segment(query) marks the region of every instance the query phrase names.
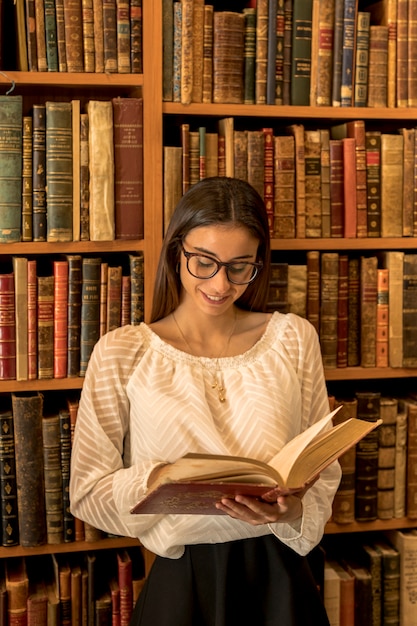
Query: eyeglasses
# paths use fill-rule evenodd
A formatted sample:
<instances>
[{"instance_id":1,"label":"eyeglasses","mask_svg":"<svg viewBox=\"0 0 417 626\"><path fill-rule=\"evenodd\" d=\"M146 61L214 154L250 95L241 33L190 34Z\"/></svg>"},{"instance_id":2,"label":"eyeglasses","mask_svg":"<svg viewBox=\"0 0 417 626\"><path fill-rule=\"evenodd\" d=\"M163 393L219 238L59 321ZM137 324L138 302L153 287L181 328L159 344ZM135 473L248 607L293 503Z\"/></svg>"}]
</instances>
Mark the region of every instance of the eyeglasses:
<instances>
[{"instance_id":1,"label":"eyeglasses","mask_svg":"<svg viewBox=\"0 0 417 626\"><path fill-rule=\"evenodd\" d=\"M222 267L226 268L227 279L233 284L242 285L252 283L255 279L263 266L262 262L255 263L251 262L229 262L227 263L218 261L212 257L196 253L187 252L183 247L182 251L187 261L187 270L193 277L201 279L209 279L216 275Z\"/></svg>"}]
</instances>

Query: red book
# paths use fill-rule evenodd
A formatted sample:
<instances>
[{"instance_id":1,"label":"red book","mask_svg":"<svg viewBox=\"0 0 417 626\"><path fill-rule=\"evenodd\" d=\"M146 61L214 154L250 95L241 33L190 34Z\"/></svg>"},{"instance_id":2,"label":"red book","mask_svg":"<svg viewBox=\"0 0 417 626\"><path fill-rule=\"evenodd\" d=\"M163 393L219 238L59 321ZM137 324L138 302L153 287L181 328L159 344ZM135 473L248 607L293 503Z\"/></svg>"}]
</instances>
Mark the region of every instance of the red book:
<instances>
[{"instance_id":1,"label":"red book","mask_svg":"<svg viewBox=\"0 0 417 626\"><path fill-rule=\"evenodd\" d=\"M376 334L376 367L388 367L389 341L389 269L377 269L377 308L376 315L377 319Z\"/></svg>"},{"instance_id":2,"label":"red book","mask_svg":"<svg viewBox=\"0 0 417 626\"><path fill-rule=\"evenodd\" d=\"M354 138L343 138L343 163L344 185L344 237L349 238L355 238L357 235L357 208L356 185L356 143Z\"/></svg>"},{"instance_id":3,"label":"red book","mask_svg":"<svg viewBox=\"0 0 417 626\"><path fill-rule=\"evenodd\" d=\"M29 259L28 262L27 278L28 282L28 300L27 304L28 310L28 379L31 380L37 378L37 303L37 264L35 259Z\"/></svg>"},{"instance_id":4,"label":"red book","mask_svg":"<svg viewBox=\"0 0 417 626\"><path fill-rule=\"evenodd\" d=\"M274 147L273 128L263 128L264 138L264 202L266 207L268 218L270 233L272 238L274 235Z\"/></svg>"},{"instance_id":5,"label":"red book","mask_svg":"<svg viewBox=\"0 0 417 626\"><path fill-rule=\"evenodd\" d=\"M330 190L331 212L331 237L343 237L344 232L344 179L343 156L343 141L338 139L330 139Z\"/></svg>"},{"instance_id":6,"label":"red book","mask_svg":"<svg viewBox=\"0 0 417 626\"><path fill-rule=\"evenodd\" d=\"M133 606L132 568L132 562L129 554L127 550L122 550L117 553L118 582L120 593L120 626L129 626L130 619L132 614Z\"/></svg>"},{"instance_id":7,"label":"red book","mask_svg":"<svg viewBox=\"0 0 417 626\"><path fill-rule=\"evenodd\" d=\"M54 378L65 378L67 374L68 332L68 261L54 261L53 265L54 273Z\"/></svg>"},{"instance_id":8,"label":"red book","mask_svg":"<svg viewBox=\"0 0 417 626\"><path fill-rule=\"evenodd\" d=\"M355 142L356 180L356 205L357 227L355 236L360 237L367 237L367 171L366 156L365 133L365 124L364 120L352 120L346 123L347 135L350 138L354 138Z\"/></svg>"},{"instance_id":9,"label":"red book","mask_svg":"<svg viewBox=\"0 0 417 626\"><path fill-rule=\"evenodd\" d=\"M339 259L338 295L337 338L337 367L347 367L348 326L348 308L349 304L348 283L348 255L340 254Z\"/></svg>"},{"instance_id":10,"label":"red book","mask_svg":"<svg viewBox=\"0 0 417 626\"><path fill-rule=\"evenodd\" d=\"M1 322L0 327L0 380L11 380L16 378L16 334L15 311L15 297L14 276L13 272L6 274L0 274L0 318Z\"/></svg>"},{"instance_id":11,"label":"red book","mask_svg":"<svg viewBox=\"0 0 417 626\"><path fill-rule=\"evenodd\" d=\"M115 188L115 231L116 239L130 240L135 239L142 239L144 235L143 196L143 100L139 98L113 98L113 105Z\"/></svg>"}]
</instances>

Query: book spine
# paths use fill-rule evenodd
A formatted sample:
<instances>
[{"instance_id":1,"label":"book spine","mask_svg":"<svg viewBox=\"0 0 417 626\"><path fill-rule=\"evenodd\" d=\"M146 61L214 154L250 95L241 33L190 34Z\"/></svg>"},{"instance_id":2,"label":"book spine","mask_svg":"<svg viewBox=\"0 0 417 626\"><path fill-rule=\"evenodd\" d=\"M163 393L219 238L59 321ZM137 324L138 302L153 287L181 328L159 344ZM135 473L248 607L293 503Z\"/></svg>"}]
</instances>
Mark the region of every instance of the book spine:
<instances>
[{"instance_id":1,"label":"book spine","mask_svg":"<svg viewBox=\"0 0 417 626\"><path fill-rule=\"evenodd\" d=\"M357 0L345 0L344 5L343 25L342 54L341 89L341 106L352 106L353 102L354 59L357 12L356 8L357 4Z\"/></svg>"},{"instance_id":2,"label":"book spine","mask_svg":"<svg viewBox=\"0 0 417 626\"><path fill-rule=\"evenodd\" d=\"M403 136L382 133L381 138L381 236L384 237L388 236L392 237L397 236L402 237L403 231L402 217L403 197Z\"/></svg>"},{"instance_id":3,"label":"book spine","mask_svg":"<svg viewBox=\"0 0 417 626\"><path fill-rule=\"evenodd\" d=\"M81 328L80 351L80 376L85 376L88 363L92 350L99 337L100 313L100 271L101 259L96 257L91 258L82 258L82 283L81 306Z\"/></svg>"},{"instance_id":4,"label":"book spine","mask_svg":"<svg viewBox=\"0 0 417 626\"><path fill-rule=\"evenodd\" d=\"M27 62L29 71L38 71L37 54L36 27L36 21L35 0L25 0L26 28L27 56Z\"/></svg>"},{"instance_id":5,"label":"book spine","mask_svg":"<svg viewBox=\"0 0 417 626\"><path fill-rule=\"evenodd\" d=\"M193 103L202 103L203 67L203 56L204 34L204 0L193 0L193 34L192 38L193 56L193 81L191 98ZM233 45L232 38L229 44ZM215 56L213 50L213 57Z\"/></svg>"},{"instance_id":6,"label":"book spine","mask_svg":"<svg viewBox=\"0 0 417 626\"><path fill-rule=\"evenodd\" d=\"M321 217L322 208L321 203L321 136L319 131L306 130L304 134L305 140L305 207L306 237L320 237L322 232Z\"/></svg>"},{"instance_id":7,"label":"book spine","mask_svg":"<svg viewBox=\"0 0 417 626\"><path fill-rule=\"evenodd\" d=\"M330 147L330 179L331 229L331 237L343 237L344 233L344 175L343 140L339 139L331 139L329 143Z\"/></svg>"},{"instance_id":8,"label":"book spine","mask_svg":"<svg viewBox=\"0 0 417 626\"><path fill-rule=\"evenodd\" d=\"M0 96L0 216L0 243L13 243L21 240L22 198L21 188L22 182L22 127L23 121L22 96Z\"/></svg>"},{"instance_id":9,"label":"book spine","mask_svg":"<svg viewBox=\"0 0 417 626\"><path fill-rule=\"evenodd\" d=\"M339 253L324 252L321 256L320 289L320 341L323 358L323 363L325 367L337 367L337 342L338 286L339 264Z\"/></svg>"},{"instance_id":10,"label":"book spine","mask_svg":"<svg viewBox=\"0 0 417 626\"><path fill-rule=\"evenodd\" d=\"M181 104L190 104L192 101L193 75L193 45L192 41L193 23L193 0L182 0L182 39L181 70Z\"/></svg>"},{"instance_id":11,"label":"book spine","mask_svg":"<svg viewBox=\"0 0 417 626\"><path fill-rule=\"evenodd\" d=\"M377 271L377 310L376 343L376 367L388 367L389 359L389 270L385 268L379 268Z\"/></svg>"},{"instance_id":12,"label":"book spine","mask_svg":"<svg viewBox=\"0 0 417 626\"><path fill-rule=\"evenodd\" d=\"M32 170L33 164L32 155L33 145L32 147L33 135L33 121L32 116L28 115L23 117L22 146L22 211L21 240L25 242L32 241L33 237L33 218L32 214L33 210L32 197L33 190L32 183Z\"/></svg>"},{"instance_id":13,"label":"book spine","mask_svg":"<svg viewBox=\"0 0 417 626\"><path fill-rule=\"evenodd\" d=\"M130 15L129 0L116 0L116 12L117 34L117 73L131 73L130 45Z\"/></svg>"},{"instance_id":14,"label":"book spine","mask_svg":"<svg viewBox=\"0 0 417 626\"><path fill-rule=\"evenodd\" d=\"M354 138L355 142L356 183L356 237L367 237L367 178L366 151L365 124L363 120L355 120L346 123L348 137Z\"/></svg>"},{"instance_id":15,"label":"book spine","mask_svg":"<svg viewBox=\"0 0 417 626\"><path fill-rule=\"evenodd\" d=\"M375 367L376 363L376 321L377 299L377 257L373 256L371 257L362 257L360 265L361 277L360 275L361 331L360 339L361 349L361 367Z\"/></svg>"},{"instance_id":16,"label":"book spine","mask_svg":"<svg viewBox=\"0 0 417 626\"><path fill-rule=\"evenodd\" d=\"M295 234L295 143L294 136L274 136L274 217L273 221L274 231L274 237L281 238L293 238Z\"/></svg>"},{"instance_id":17,"label":"book spine","mask_svg":"<svg viewBox=\"0 0 417 626\"><path fill-rule=\"evenodd\" d=\"M44 4L45 14L45 29L46 47L47 69L49 71L59 71L58 56L57 30L55 2L52 0L45 0Z\"/></svg>"},{"instance_id":18,"label":"book spine","mask_svg":"<svg viewBox=\"0 0 417 626\"><path fill-rule=\"evenodd\" d=\"M357 25L355 55L355 62L354 66L355 72L353 84L353 106L358 107L367 106L368 72L369 48L370 16L370 12L360 10L357 14Z\"/></svg>"},{"instance_id":19,"label":"book spine","mask_svg":"<svg viewBox=\"0 0 417 626\"><path fill-rule=\"evenodd\" d=\"M310 99L311 50L312 14L312 0L293 0L293 7L292 49L291 95L291 105L310 105Z\"/></svg>"},{"instance_id":20,"label":"book spine","mask_svg":"<svg viewBox=\"0 0 417 626\"><path fill-rule=\"evenodd\" d=\"M143 24L142 13L142 0L130 0L130 57L131 73L136 74L141 74L143 70L142 31Z\"/></svg>"},{"instance_id":21,"label":"book spine","mask_svg":"<svg viewBox=\"0 0 417 626\"><path fill-rule=\"evenodd\" d=\"M213 35L214 11L212 5L204 5L204 15L203 38L203 68L202 97L202 103L211 103L213 98Z\"/></svg>"},{"instance_id":22,"label":"book spine","mask_svg":"<svg viewBox=\"0 0 417 626\"><path fill-rule=\"evenodd\" d=\"M35 25L36 43L37 65L38 71L44 72L48 70L46 51L45 26L45 9L44 0L34 0L35 10Z\"/></svg>"},{"instance_id":23,"label":"book spine","mask_svg":"<svg viewBox=\"0 0 417 626\"><path fill-rule=\"evenodd\" d=\"M67 376L68 332L68 262L64 260L60 261L53 261L54 289L54 314L53 337L53 346L54 378L64 378Z\"/></svg>"},{"instance_id":24,"label":"book spine","mask_svg":"<svg viewBox=\"0 0 417 626\"><path fill-rule=\"evenodd\" d=\"M347 367L348 351L348 309L349 305L348 296L348 255L340 254L339 259L338 290L337 330L337 367Z\"/></svg>"},{"instance_id":25,"label":"book spine","mask_svg":"<svg viewBox=\"0 0 417 626\"><path fill-rule=\"evenodd\" d=\"M291 84L292 62L292 35L293 13L293 0L284 0L284 51L283 74L283 105L291 105Z\"/></svg>"},{"instance_id":26,"label":"book spine","mask_svg":"<svg viewBox=\"0 0 417 626\"><path fill-rule=\"evenodd\" d=\"M336 107L341 106L341 93L342 71L343 39L343 32L344 0L335 0L334 36L333 57L332 105Z\"/></svg>"},{"instance_id":27,"label":"book spine","mask_svg":"<svg viewBox=\"0 0 417 626\"><path fill-rule=\"evenodd\" d=\"M113 330L121 325L121 306L122 274L122 270L121 266L108 266L107 289L107 304L106 327L106 332Z\"/></svg>"},{"instance_id":28,"label":"book spine","mask_svg":"<svg viewBox=\"0 0 417 626\"><path fill-rule=\"evenodd\" d=\"M12 272L8 274L0 274L0 315L2 322L0 329L0 380L12 380L16 378L16 331L15 308L15 291L14 274Z\"/></svg>"},{"instance_id":29,"label":"book spine","mask_svg":"<svg viewBox=\"0 0 417 626\"><path fill-rule=\"evenodd\" d=\"M272 105L275 104L276 82L276 67L277 45L277 0L269 0L268 3L267 40L267 73L266 96L266 104Z\"/></svg>"},{"instance_id":30,"label":"book spine","mask_svg":"<svg viewBox=\"0 0 417 626\"><path fill-rule=\"evenodd\" d=\"M417 363L416 353L417 337L417 328L415 310L415 306L417 290L417 255L412 253L405 253L403 263L403 341L403 367L416 367Z\"/></svg>"},{"instance_id":31,"label":"book spine","mask_svg":"<svg viewBox=\"0 0 417 626\"><path fill-rule=\"evenodd\" d=\"M93 0L93 16L94 38L94 44L95 52L94 56L95 64L95 73L103 73L105 68L104 65L104 26L103 22L104 16L104 3L100 0Z\"/></svg>"},{"instance_id":32,"label":"book spine","mask_svg":"<svg viewBox=\"0 0 417 626\"><path fill-rule=\"evenodd\" d=\"M33 241L37 242L46 241L46 105L34 104L33 109Z\"/></svg>"},{"instance_id":33,"label":"book spine","mask_svg":"<svg viewBox=\"0 0 417 626\"><path fill-rule=\"evenodd\" d=\"M16 380L28 380L28 312L27 308L28 294L28 274L27 270L28 260L24 257L13 257L14 286L15 298L15 329L16 341Z\"/></svg>"},{"instance_id":34,"label":"book spine","mask_svg":"<svg viewBox=\"0 0 417 626\"><path fill-rule=\"evenodd\" d=\"M93 0L82 0L82 22L83 44L83 63L85 72L95 72L95 52L94 29L94 17Z\"/></svg>"},{"instance_id":35,"label":"book spine","mask_svg":"<svg viewBox=\"0 0 417 626\"><path fill-rule=\"evenodd\" d=\"M60 461L62 481L63 522L63 532L64 542L72 542L75 538L74 518L70 510L69 488L70 476L71 442L71 427L70 414L68 409L60 409L59 414L60 446Z\"/></svg>"},{"instance_id":36,"label":"book spine","mask_svg":"<svg viewBox=\"0 0 417 626\"><path fill-rule=\"evenodd\" d=\"M356 447L354 446L339 458L342 474L341 481L335 495L332 506L332 521L341 524L347 524L355 521L355 492L356 470ZM336 425L348 419L357 417L357 398L352 398L348 400L336 400L336 406L341 404L343 408L333 417L333 424Z\"/></svg>"},{"instance_id":37,"label":"book spine","mask_svg":"<svg viewBox=\"0 0 417 626\"><path fill-rule=\"evenodd\" d=\"M131 281L131 310L130 323L133 325L138 325L143 321L144 315L144 262L143 253L138 253L134 255L129 253L129 261Z\"/></svg>"},{"instance_id":38,"label":"book spine","mask_svg":"<svg viewBox=\"0 0 417 626\"><path fill-rule=\"evenodd\" d=\"M379 237L381 233L381 159L380 155L381 147L381 131L366 131L365 135L366 149L366 167L367 189L367 237Z\"/></svg>"},{"instance_id":39,"label":"book spine","mask_svg":"<svg viewBox=\"0 0 417 626\"><path fill-rule=\"evenodd\" d=\"M349 257L348 266L348 292L349 296L348 311L348 367L354 367L359 366L360 362L360 266L359 259L355 257Z\"/></svg>"},{"instance_id":40,"label":"book spine","mask_svg":"<svg viewBox=\"0 0 417 626\"><path fill-rule=\"evenodd\" d=\"M48 276L37 276L37 289L38 297L37 308L38 330L38 379L48 379L53 378L54 365L53 350L54 312L54 275Z\"/></svg>"},{"instance_id":41,"label":"book spine","mask_svg":"<svg viewBox=\"0 0 417 626\"><path fill-rule=\"evenodd\" d=\"M378 430L378 450L377 515L378 519L392 519L394 515L394 497L395 475L396 441L396 422L398 410L398 400L395 398L381 397L380 404L380 416L383 421Z\"/></svg>"},{"instance_id":42,"label":"book spine","mask_svg":"<svg viewBox=\"0 0 417 626\"><path fill-rule=\"evenodd\" d=\"M370 25L369 52L369 67L373 69L369 74L367 107L386 107L388 103L388 27L381 25Z\"/></svg>"},{"instance_id":43,"label":"book spine","mask_svg":"<svg viewBox=\"0 0 417 626\"><path fill-rule=\"evenodd\" d=\"M334 19L335 5L334 0L323 0L319 1L318 18L319 23L317 65L317 87L315 101L311 103L312 105L323 106L331 106L333 67L334 25L335 27Z\"/></svg>"},{"instance_id":44,"label":"book spine","mask_svg":"<svg viewBox=\"0 0 417 626\"><path fill-rule=\"evenodd\" d=\"M17 491L16 474L15 451L14 428L13 414L11 410L0 411L0 493L1 515L1 527L2 531L1 540L1 545L7 547L19 544L18 508L17 501Z\"/></svg>"},{"instance_id":45,"label":"book spine","mask_svg":"<svg viewBox=\"0 0 417 626\"><path fill-rule=\"evenodd\" d=\"M115 73L117 72L117 13L116 0L103 0L102 6L103 14L103 38L104 60L104 72Z\"/></svg>"},{"instance_id":46,"label":"book spine","mask_svg":"<svg viewBox=\"0 0 417 626\"><path fill-rule=\"evenodd\" d=\"M67 338L68 351L67 352L67 377L74 377L79 376L80 368L80 344L81 322L81 299L82 279L81 275L82 267L82 259L80 255L67 255L68 269L68 303Z\"/></svg>"},{"instance_id":47,"label":"book spine","mask_svg":"<svg viewBox=\"0 0 417 626\"><path fill-rule=\"evenodd\" d=\"M213 103L222 103L242 104L244 100L244 82L243 78L244 64L244 46L245 26L243 14L225 11L223 12L214 12L213 27Z\"/></svg>"},{"instance_id":48,"label":"book spine","mask_svg":"<svg viewBox=\"0 0 417 626\"><path fill-rule=\"evenodd\" d=\"M174 24L173 47L173 102L181 102L181 87L182 81L181 77L182 65L182 5L180 1L175 1L173 5L174 15Z\"/></svg>"},{"instance_id":49,"label":"book spine","mask_svg":"<svg viewBox=\"0 0 417 626\"><path fill-rule=\"evenodd\" d=\"M67 72L66 44L65 30L64 9L64 5L63 0L55 0L56 31L57 45L58 64L58 68L60 72Z\"/></svg>"},{"instance_id":50,"label":"book spine","mask_svg":"<svg viewBox=\"0 0 417 626\"><path fill-rule=\"evenodd\" d=\"M377 519L377 491L378 469L378 431L374 430L363 438L356 446L355 517L357 521L368 521ZM358 401L357 412L357 418L369 421L374 421L380 418L380 406L381 394L378 392L356 392L355 395Z\"/></svg>"},{"instance_id":51,"label":"book spine","mask_svg":"<svg viewBox=\"0 0 417 626\"><path fill-rule=\"evenodd\" d=\"M267 70L268 42L268 4L267 0L259 0L256 6L256 36L255 43L256 47L255 60L255 104L266 104Z\"/></svg>"},{"instance_id":52,"label":"book spine","mask_svg":"<svg viewBox=\"0 0 417 626\"><path fill-rule=\"evenodd\" d=\"M60 427L58 414L53 414L42 417L43 456L44 466L45 504L46 528L46 536L48 544L55 544L62 543L64 538L63 529L63 515L62 482L60 440Z\"/></svg>"},{"instance_id":53,"label":"book spine","mask_svg":"<svg viewBox=\"0 0 417 626\"><path fill-rule=\"evenodd\" d=\"M28 285L27 289L28 297L27 303L28 321L28 328L27 332L28 340L28 379L32 380L37 378L38 371L37 358L37 277L36 273L37 269L37 263L36 259L28 259L28 269L27 273L28 279Z\"/></svg>"},{"instance_id":54,"label":"book spine","mask_svg":"<svg viewBox=\"0 0 417 626\"><path fill-rule=\"evenodd\" d=\"M80 241L89 241L89 128L88 113L81 113L80 116Z\"/></svg>"},{"instance_id":55,"label":"book spine","mask_svg":"<svg viewBox=\"0 0 417 626\"><path fill-rule=\"evenodd\" d=\"M396 69L397 107L408 107L408 8L409 0L397 0L397 64Z\"/></svg>"},{"instance_id":56,"label":"book spine","mask_svg":"<svg viewBox=\"0 0 417 626\"><path fill-rule=\"evenodd\" d=\"M84 72L84 66L83 40L82 19L82 0L64 0L64 18L65 32L66 52L67 72Z\"/></svg>"}]
</instances>

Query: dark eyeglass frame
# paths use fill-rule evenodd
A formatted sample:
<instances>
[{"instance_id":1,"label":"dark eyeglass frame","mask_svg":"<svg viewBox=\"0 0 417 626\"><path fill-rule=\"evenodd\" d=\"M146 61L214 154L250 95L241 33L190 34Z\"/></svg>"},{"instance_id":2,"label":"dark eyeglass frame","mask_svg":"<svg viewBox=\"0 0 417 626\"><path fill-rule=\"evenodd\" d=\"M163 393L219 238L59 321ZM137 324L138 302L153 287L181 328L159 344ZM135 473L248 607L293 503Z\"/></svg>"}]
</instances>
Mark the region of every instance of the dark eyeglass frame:
<instances>
[{"instance_id":1,"label":"dark eyeglass frame","mask_svg":"<svg viewBox=\"0 0 417 626\"><path fill-rule=\"evenodd\" d=\"M249 262L245 261L235 262L221 262L206 254L187 252L182 245L182 251L186 259L186 266L189 273L195 278L203 280L212 278L220 271L221 267L225 267L227 279L230 283L240 285L247 285L252 283L257 277L263 266L263 262ZM217 266L215 270L208 276L203 277L195 275L189 268L189 260L193 257L207 258ZM253 267L253 274L249 280L242 282L237 282L229 277L229 268L241 264L247 265Z\"/></svg>"}]
</instances>

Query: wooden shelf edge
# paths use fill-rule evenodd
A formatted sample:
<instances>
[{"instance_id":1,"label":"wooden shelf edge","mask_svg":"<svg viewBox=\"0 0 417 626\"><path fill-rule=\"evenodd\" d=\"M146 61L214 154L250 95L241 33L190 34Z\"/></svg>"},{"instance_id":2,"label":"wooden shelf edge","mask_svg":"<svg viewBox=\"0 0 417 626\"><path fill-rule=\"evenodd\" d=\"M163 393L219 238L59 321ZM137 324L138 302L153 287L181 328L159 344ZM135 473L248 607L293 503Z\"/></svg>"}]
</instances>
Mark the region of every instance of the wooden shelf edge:
<instances>
[{"instance_id":1,"label":"wooden shelf edge","mask_svg":"<svg viewBox=\"0 0 417 626\"><path fill-rule=\"evenodd\" d=\"M21 255L25 254L29 255L75 253L86 253L91 254L109 252L116 252L143 251L144 247L144 239L140 240L123 240L101 241L84 241L63 243L39 242L21 242L0 244L0 255Z\"/></svg>"},{"instance_id":2,"label":"wooden shelf edge","mask_svg":"<svg viewBox=\"0 0 417 626\"><path fill-rule=\"evenodd\" d=\"M347 524L339 524L332 522L328 522L325 528L325 534L336 534L347 533L366 532L390 530L412 528L417 528L417 519L403 518L384 520L378 520L367 522L354 522Z\"/></svg>"},{"instance_id":3,"label":"wooden shelf edge","mask_svg":"<svg viewBox=\"0 0 417 626\"><path fill-rule=\"evenodd\" d=\"M24 392L31 391L51 391L70 390L81 389L83 385L84 377L73 377L75 378L52 379L38 379L18 381L14 380L0 381L0 393Z\"/></svg>"},{"instance_id":4,"label":"wooden shelf edge","mask_svg":"<svg viewBox=\"0 0 417 626\"><path fill-rule=\"evenodd\" d=\"M337 368L333 369L327 368L324 369L326 381L362 380L381 379L413 378L417 376L417 368L392 368L388 367L384 368L380 367L349 367L347 368Z\"/></svg>"},{"instance_id":5,"label":"wooden shelf edge","mask_svg":"<svg viewBox=\"0 0 417 626\"><path fill-rule=\"evenodd\" d=\"M369 238L310 238L302 239L298 238L290 239L271 239L271 249L277 251L283 250L288 251L302 251L317 250L321 251L328 250L339 251L344 250L348 251L385 250L392 250L417 249L417 238L411 237L403 237Z\"/></svg>"},{"instance_id":6,"label":"wooden shelf edge","mask_svg":"<svg viewBox=\"0 0 417 626\"><path fill-rule=\"evenodd\" d=\"M91 551L104 550L115 548L135 547L141 545L138 539L123 537L111 537L96 542L76 541L67 543L55 544L45 544L41 546L30 548L20 546L4 547L0 547L0 558L6 558L22 556L31 556L47 554Z\"/></svg>"},{"instance_id":7,"label":"wooden shelf edge","mask_svg":"<svg viewBox=\"0 0 417 626\"><path fill-rule=\"evenodd\" d=\"M113 87L117 86L138 87L143 84L143 74L96 73L40 72L23 72L11 70L4 70L0 76L0 83L6 86L14 83L16 87L21 86L29 86L62 87L66 88L71 87Z\"/></svg>"}]
</instances>

